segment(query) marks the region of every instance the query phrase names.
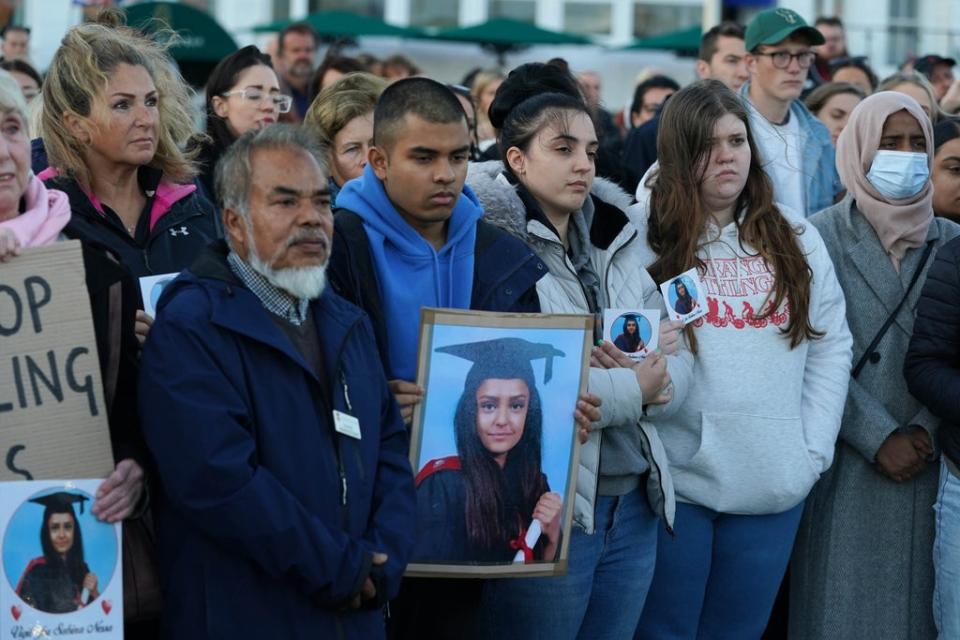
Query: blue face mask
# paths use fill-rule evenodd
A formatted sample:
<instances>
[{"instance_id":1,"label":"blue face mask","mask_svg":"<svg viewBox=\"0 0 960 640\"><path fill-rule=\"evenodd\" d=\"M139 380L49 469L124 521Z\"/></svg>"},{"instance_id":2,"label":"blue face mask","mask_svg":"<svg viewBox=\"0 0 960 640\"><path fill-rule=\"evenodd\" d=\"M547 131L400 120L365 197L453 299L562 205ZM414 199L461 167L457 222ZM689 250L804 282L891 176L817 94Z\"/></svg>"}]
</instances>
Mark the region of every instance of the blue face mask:
<instances>
[{"instance_id":1,"label":"blue face mask","mask_svg":"<svg viewBox=\"0 0 960 640\"><path fill-rule=\"evenodd\" d=\"M876 154L869 171L866 176L868 180L882 196L891 200L900 200L910 198L920 192L929 178L929 159L926 153L880 150Z\"/></svg>"}]
</instances>

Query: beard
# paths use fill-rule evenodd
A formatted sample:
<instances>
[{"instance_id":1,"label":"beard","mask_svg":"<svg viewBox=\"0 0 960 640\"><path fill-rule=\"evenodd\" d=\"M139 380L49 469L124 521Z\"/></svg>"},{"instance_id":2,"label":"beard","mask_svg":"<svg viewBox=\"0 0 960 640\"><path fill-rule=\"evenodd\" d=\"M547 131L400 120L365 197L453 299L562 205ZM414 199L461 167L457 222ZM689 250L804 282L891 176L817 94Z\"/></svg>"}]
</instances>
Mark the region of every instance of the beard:
<instances>
[{"instance_id":1,"label":"beard","mask_svg":"<svg viewBox=\"0 0 960 640\"><path fill-rule=\"evenodd\" d=\"M298 299L305 298L311 300L318 298L326 287L326 270L328 258L320 265L279 269L273 267L279 255L286 249L302 240L315 240L320 239L324 244L328 257L330 243L325 234L321 231L319 236L315 233L301 231L292 235L273 257L268 260L263 260L258 254L251 234L248 233L248 264L274 286L288 293Z\"/></svg>"},{"instance_id":2,"label":"beard","mask_svg":"<svg viewBox=\"0 0 960 640\"><path fill-rule=\"evenodd\" d=\"M288 71L289 75L298 78L308 78L312 76L313 72L313 66L310 60L297 60L288 67Z\"/></svg>"}]
</instances>

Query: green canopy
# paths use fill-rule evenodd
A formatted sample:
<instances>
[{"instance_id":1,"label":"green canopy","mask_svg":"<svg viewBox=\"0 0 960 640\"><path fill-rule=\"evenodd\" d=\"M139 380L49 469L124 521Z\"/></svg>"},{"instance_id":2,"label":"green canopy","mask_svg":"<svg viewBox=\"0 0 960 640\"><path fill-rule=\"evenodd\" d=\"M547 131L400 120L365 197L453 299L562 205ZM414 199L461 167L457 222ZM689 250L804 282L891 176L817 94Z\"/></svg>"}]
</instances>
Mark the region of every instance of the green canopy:
<instances>
[{"instance_id":1,"label":"green canopy","mask_svg":"<svg viewBox=\"0 0 960 640\"><path fill-rule=\"evenodd\" d=\"M326 37L390 36L395 37L424 37L423 32L415 28L398 27L369 16L342 11L322 11L310 14L301 20L285 19L253 27L253 32L277 32L296 22L304 22L310 25L319 36Z\"/></svg>"},{"instance_id":2,"label":"green canopy","mask_svg":"<svg viewBox=\"0 0 960 640\"><path fill-rule=\"evenodd\" d=\"M648 50L653 49L683 52L695 52L699 50L702 33L702 28L698 25L686 29L662 34L638 40L623 49L630 50Z\"/></svg>"},{"instance_id":3,"label":"green canopy","mask_svg":"<svg viewBox=\"0 0 960 640\"><path fill-rule=\"evenodd\" d=\"M499 66L504 67L506 53L522 49L532 45L586 45L593 44L589 38L580 35L543 29L530 23L504 18L497 18L467 27L445 29L432 34L432 39L475 43L492 52L497 56Z\"/></svg>"},{"instance_id":4,"label":"green canopy","mask_svg":"<svg viewBox=\"0 0 960 640\"><path fill-rule=\"evenodd\" d=\"M432 35L435 39L477 43L497 47L512 48L530 45L580 45L593 44L590 39L580 35L543 29L529 23L505 18L496 18L472 26L442 30Z\"/></svg>"},{"instance_id":5,"label":"green canopy","mask_svg":"<svg viewBox=\"0 0 960 640\"><path fill-rule=\"evenodd\" d=\"M189 62L215 63L238 50L237 42L207 13L180 2L143 2L126 7L127 22L130 26L149 32L165 28L169 28L178 33L179 40L170 50L171 56L180 63Z\"/></svg>"}]
</instances>

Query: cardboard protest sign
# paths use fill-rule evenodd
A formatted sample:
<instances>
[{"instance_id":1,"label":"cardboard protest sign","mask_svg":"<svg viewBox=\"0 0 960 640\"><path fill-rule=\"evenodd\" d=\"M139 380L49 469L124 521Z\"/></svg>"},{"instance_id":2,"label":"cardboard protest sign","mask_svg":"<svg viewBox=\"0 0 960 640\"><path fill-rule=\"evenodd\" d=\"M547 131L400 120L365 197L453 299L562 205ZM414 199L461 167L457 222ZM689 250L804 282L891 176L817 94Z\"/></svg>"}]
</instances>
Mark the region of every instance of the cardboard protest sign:
<instances>
[{"instance_id":1,"label":"cardboard protest sign","mask_svg":"<svg viewBox=\"0 0 960 640\"><path fill-rule=\"evenodd\" d=\"M92 515L90 508L101 479L66 481L2 482L0 489L0 637L18 639L70 636L78 639L123 640L123 598L121 548L121 525L101 522ZM79 573L70 570L74 566L83 568Z\"/></svg>"},{"instance_id":2,"label":"cardboard protest sign","mask_svg":"<svg viewBox=\"0 0 960 640\"><path fill-rule=\"evenodd\" d=\"M586 389L593 329L593 316L533 314L508 314L426 309L422 311L417 383L425 390L423 401L415 407L411 437L411 462L417 475L417 545L407 569L407 575L475 577L555 575L566 573L580 447L573 413L579 396Z\"/></svg>"},{"instance_id":3,"label":"cardboard protest sign","mask_svg":"<svg viewBox=\"0 0 960 640\"><path fill-rule=\"evenodd\" d=\"M0 480L20 480L81 477L106 477L112 471L113 462L97 352L80 243L71 241L24 251L21 256L0 264Z\"/></svg>"}]
</instances>

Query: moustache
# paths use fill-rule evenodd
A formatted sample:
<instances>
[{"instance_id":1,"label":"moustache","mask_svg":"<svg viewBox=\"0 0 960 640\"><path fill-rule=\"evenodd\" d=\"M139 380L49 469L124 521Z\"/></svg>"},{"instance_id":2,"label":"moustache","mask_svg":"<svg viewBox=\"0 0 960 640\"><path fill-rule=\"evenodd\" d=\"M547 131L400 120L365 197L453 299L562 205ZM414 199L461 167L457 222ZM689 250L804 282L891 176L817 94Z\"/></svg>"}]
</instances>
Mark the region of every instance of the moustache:
<instances>
[{"instance_id":1,"label":"moustache","mask_svg":"<svg viewBox=\"0 0 960 640\"><path fill-rule=\"evenodd\" d=\"M320 244L324 252L329 252L330 241L327 235L321 230L302 230L294 233L286 240L284 248L289 248L295 245L303 243L316 243Z\"/></svg>"}]
</instances>

